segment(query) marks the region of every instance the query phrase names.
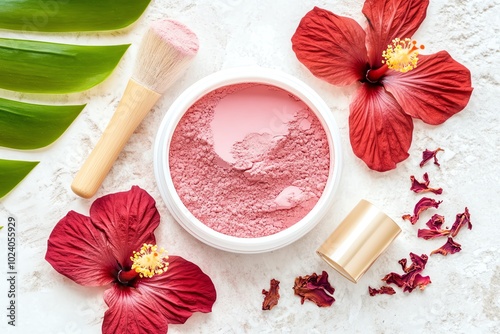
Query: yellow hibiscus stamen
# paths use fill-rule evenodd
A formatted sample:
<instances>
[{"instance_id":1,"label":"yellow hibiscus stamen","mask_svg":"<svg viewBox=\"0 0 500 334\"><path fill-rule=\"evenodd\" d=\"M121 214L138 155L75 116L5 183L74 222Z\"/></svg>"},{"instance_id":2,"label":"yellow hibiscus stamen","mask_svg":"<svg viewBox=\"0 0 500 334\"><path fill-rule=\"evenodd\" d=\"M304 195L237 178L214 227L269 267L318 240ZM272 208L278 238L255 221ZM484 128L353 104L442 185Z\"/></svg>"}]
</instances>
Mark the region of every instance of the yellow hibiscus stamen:
<instances>
[{"instance_id":1,"label":"yellow hibiscus stamen","mask_svg":"<svg viewBox=\"0 0 500 334\"><path fill-rule=\"evenodd\" d=\"M405 73L417 67L419 49L424 49L424 45L416 46L417 42L408 38L402 39L397 38L392 41L392 44L388 46L387 50L384 51L382 55L384 59L383 63L387 64L388 68L400 72Z\"/></svg>"},{"instance_id":2,"label":"yellow hibiscus stamen","mask_svg":"<svg viewBox=\"0 0 500 334\"><path fill-rule=\"evenodd\" d=\"M142 279L144 277L150 278L156 275L162 274L167 271L169 263L167 262L168 258L167 252L162 248L159 249L157 245L144 244L138 252L134 251L133 255L131 259L133 262L131 269L136 271Z\"/></svg>"}]
</instances>

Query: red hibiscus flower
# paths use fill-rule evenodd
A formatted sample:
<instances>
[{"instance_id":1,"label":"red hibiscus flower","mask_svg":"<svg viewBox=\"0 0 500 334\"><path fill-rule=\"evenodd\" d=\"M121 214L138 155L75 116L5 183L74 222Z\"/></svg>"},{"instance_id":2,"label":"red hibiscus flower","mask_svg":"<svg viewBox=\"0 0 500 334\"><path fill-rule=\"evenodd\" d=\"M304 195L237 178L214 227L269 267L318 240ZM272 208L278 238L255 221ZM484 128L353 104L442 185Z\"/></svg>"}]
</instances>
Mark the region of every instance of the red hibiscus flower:
<instances>
[{"instance_id":1,"label":"red hibiscus flower","mask_svg":"<svg viewBox=\"0 0 500 334\"><path fill-rule=\"evenodd\" d=\"M316 7L303 17L292 39L292 47L298 59L316 76L334 85L349 85L358 82L360 86L350 106L349 126L351 146L356 156L362 159L372 170L383 171L394 169L398 163L406 159L412 139L413 118L418 118L426 123L436 125L442 123L465 107L472 92L470 71L455 60L445 51L430 55L419 55L420 47L410 39L426 16L429 0L366 0L362 11L368 22L366 31L354 20Z\"/></svg>"},{"instance_id":2,"label":"red hibiscus flower","mask_svg":"<svg viewBox=\"0 0 500 334\"><path fill-rule=\"evenodd\" d=\"M196 265L178 256L167 256L164 250L155 245L156 240L153 233L160 223L160 217L155 205L155 200L145 191L134 185L130 191L108 195L95 200L90 209L90 217L71 211L56 225L49 238L46 259L55 270L79 284L86 286L98 286L111 285L104 293L104 299L109 308L105 313L102 328L103 333L112 334L167 333L168 324L182 324L195 312L210 312L216 297L216 291L210 278Z\"/></svg>"}]
</instances>

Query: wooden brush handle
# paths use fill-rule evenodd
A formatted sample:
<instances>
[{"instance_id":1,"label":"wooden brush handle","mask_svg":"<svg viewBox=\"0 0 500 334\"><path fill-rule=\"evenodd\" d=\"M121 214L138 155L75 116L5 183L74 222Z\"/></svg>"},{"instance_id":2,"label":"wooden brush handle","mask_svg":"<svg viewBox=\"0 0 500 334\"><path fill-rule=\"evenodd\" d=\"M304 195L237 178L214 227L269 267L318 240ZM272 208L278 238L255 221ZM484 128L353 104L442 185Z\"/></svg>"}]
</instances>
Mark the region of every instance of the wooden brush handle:
<instances>
[{"instance_id":1,"label":"wooden brush handle","mask_svg":"<svg viewBox=\"0 0 500 334\"><path fill-rule=\"evenodd\" d=\"M130 80L122 98L115 112L97 144L85 162L73 181L71 187L74 193L84 198L90 198L96 193L121 151L132 134L143 119L155 104L161 95L139 84L133 80Z\"/></svg>"}]
</instances>

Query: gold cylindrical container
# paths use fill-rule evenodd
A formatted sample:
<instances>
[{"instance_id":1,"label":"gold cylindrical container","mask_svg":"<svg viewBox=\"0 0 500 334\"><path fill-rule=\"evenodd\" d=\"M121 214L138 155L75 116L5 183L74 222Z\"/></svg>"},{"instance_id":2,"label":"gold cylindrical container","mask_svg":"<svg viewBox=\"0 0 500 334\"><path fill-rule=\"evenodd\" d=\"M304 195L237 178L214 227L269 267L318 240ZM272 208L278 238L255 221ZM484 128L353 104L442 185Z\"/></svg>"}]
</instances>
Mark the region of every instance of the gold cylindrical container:
<instances>
[{"instance_id":1,"label":"gold cylindrical container","mask_svg":"<svg viewBox=\"0 0 500 334\"><path fill-rule=\"evenodd\" d=\"M392 242L397 236L401 232L401 228L389 217L372 204L365 200L361 200L334 231L317 250L317 254L332 267L349 280L356 283L380 255Z\"/></svg>"}]
</instances>

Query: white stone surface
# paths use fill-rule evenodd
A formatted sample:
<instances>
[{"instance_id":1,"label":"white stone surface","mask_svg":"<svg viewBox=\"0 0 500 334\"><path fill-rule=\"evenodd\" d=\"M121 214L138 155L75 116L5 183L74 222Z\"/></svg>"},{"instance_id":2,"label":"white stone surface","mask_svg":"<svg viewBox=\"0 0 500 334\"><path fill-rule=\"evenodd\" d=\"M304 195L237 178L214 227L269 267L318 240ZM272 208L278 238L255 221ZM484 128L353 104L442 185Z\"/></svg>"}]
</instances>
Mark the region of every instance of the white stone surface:
<instances>
[{"instance_id":1,"label":"white stone surface","mask_svg":"<svg viewBox=\"0 0 500 334\"><path fill-rule=\"evenodd\" d=\"M78 198L69 188L73 178L111 117L133 68L138 45L149 22L164 17L176 18L189 26L199 35L201 49L188 72L167 92L130 140L96 196L129 189L133 185L144 187L156 200L163 221L155 235L170 252L197 263L214 281L219 295L211 314L196 314L183 325L170 325L171 333L500 333L500 226L499 138L500 72L499 29L500 0L431 0L427 17L416 36L430 54L445 49L472 71L474 91L467 108L440 126L430 126L416 120L410 157L395 170L385 173L371 171L353 155L348 139L348 107L355 89L334 87L312 76L297 60L291 49L290 39L300 19L315 5L364 23L361 9L364 1L331 1L155 0L135 26L120 32L73 34L26 34L1 31L0 36L91 44L133 43L113 75L104 83L84 93L65 96L39 96L1 91L0 96L35 102L88 103L84 111L56 143L45 149L29 152L0 149L1 158L42 161L23 183L0 202L0 225L6 225L7 216L18 218L18 299L17 328L7 327L6 231L0 231L0 333L100 334L105 305L102 298L103 288L83 288L58 274L44 259L47 239L54 225L71 209L87 214L91 201ZM260 255L240 255L219 251L197 241L174 221L162 201L154 179L152 147L159 124L172 101L193 82L220 69L249 64L282 70L301 79L315 89L328 104L340 128L345 159L343 177L331 209L315 229L297 242L280 250ZM431 185L444 187L443 202L438 212L444 215L450 225L466 205L471 213L473 231L463 230L457 238L463 249L460 253L445 257L437 255L431 257L424 272L433 280L426 290L407 294L396 288L397 295L369 297L367 286L379 286L384 275L391 271L401 271L397 261L412 252L428 254L445 240L425 241L416 237L417 227L401 220L401 215L410 212L420 197L409 191L411 174L420 178L425 170L430 174ZM362 197L381 207L402 226L403 232L357 284L349 283L315 255L316 248ZM326 270L335 289L336 302L330 308L320 308L307 301L303 306L292 290L294 277ZM271 277L281 281L281 299L273 311L261 311L263 288L268 289ZM418 166L423 149L437 147L445 149L440 155L441 169L429 163L423 170ZM428 211L420 219L422 225L434 212Z\"/></svg>"}]
</instances>

